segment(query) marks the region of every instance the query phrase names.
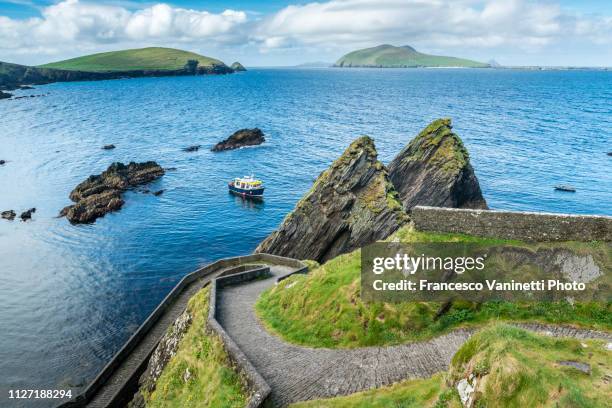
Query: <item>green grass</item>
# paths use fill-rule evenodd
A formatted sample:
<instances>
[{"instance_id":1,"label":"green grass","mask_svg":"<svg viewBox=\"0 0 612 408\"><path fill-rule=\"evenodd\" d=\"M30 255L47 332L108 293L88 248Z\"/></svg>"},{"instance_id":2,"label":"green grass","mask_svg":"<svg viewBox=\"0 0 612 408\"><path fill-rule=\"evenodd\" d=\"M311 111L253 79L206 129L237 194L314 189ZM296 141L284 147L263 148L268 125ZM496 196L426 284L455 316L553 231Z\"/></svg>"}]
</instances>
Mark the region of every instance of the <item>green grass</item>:
<instances>
[{"instance_id":1,"label":"green grass","mask_svg":"<svg viewBox=\"0 0 612 408\"><path fill-rule=\"evenodd\" d=\"M604 378L612 368L611 352L606 350L603 343L599 341L552 338L502 324L497 324L479 331L463 345L454 356L449 371L427 379L409 380L390 386L342 397L297 403L290 408L320 408L395 407L410 408L415 407L458 408L462 407L455 387L458 382L473 375L477 380L474 407L498 407L513 408L534 407L567 408L594 408L607 406L612 395L609 382ZM588 375L576 369L558 364L561 360L588 363L593 371Z\"/></svg>"},{"instance_id":2,"label":"green grass","mask_svg":"<svg viewBox=\"0 0 612 408\"><path fill-rule=\"evenodd\" d=\"M42 65L41 68L50 68L91 72L105 72L120 71L143 70L175 70L182 69L189 60L197 60L201 66L225 65L221 61L194 53L177 49L157 47L148 47L150 48L134 49L117 51L94 54Z\"/></svg>"},{"instance_id":3,"label":"green grass","mask_svg":"<svg viewBox=\"0 0 612 408\"><path fill-rule=\"evenodd\" d=\"M479 305L467 302L454 302L450 310L439 319L434 318L441 304L433 302L384 303L380 302L364 303L360 297L360 250L339 256L312 270L309 274L292 276L262 294L256 305L258 315L267 328L289 342L314 347L335 347L346 348L366 346L398 344L432 338L458 327L482 325L491 321L534 321L561 324L571 324L608 330L612 328L612 304L592 303L532 303L488 302ZM399 230L391 239L396 238L403 242L469 242L487 244L500 244L527 245L518 242L449 234L437 234L417 232L408 226ZM602 251L598 243L567 243L563 245L579 251L593 252Z\"/></svg>"},{"instance_id":4,"label":"green grass","mask_svg":"<svg viewBox=\"0 0 612 408\"><path fill-rule=\"evenodd\" d=\"M322 400L316 400L292 404L289 408L385 408L423 408L429 406L433 406L437 401L441 392L444 388L444 379L442 374L437 374L428 379L404 381L388 387L379 388L353 394L349 396ZM460 404L455 406L459 408Z\"/></svg>"},{"instance_id":5,"label":"green grass","mask_svg":"<svg viewBox=\"0 0 612 408\"><path fill-rule=\"evenodd\" d=\"M354 51L340 58L335 64L336 66L389 67L394 67L398 68L403 67L488 67L488 64L478 62L470 60L453 57L439 56L425 54L418 52L409 46L397 47L390 45L379 45L381 46Z\"/></svg>"},{"instance_id":6,"label":"green grass","mask_svg":"<svg viewBox=\"0 0 612 408\"><path fill-rule=\"evenodd\" d=\"M233 368L219 338L206 330L210 292L209 287L201 290L189 300L188 309L192 316L192 323L180 343L178 350L164 369L156 384L156 389L150 394L143 392L147 408L158 407L162 408L173 407L180 408L190 406L217 408L232 408L245 407L247 400L247 391L244 380ZM188 381L183 380L187 369L191 375Z\"/></svg>"}]
</instances>

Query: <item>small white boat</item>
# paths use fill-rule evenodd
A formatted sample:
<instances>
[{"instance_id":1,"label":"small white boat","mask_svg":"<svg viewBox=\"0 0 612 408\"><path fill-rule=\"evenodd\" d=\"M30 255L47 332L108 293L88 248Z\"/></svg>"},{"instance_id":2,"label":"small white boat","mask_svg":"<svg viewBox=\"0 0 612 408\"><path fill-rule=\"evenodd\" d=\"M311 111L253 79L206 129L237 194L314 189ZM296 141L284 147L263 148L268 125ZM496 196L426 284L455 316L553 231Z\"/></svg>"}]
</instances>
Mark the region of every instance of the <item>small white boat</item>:
<instances>
[{"instance_id":1,"label":"small white boat","mask_svg":"<svg viewBox=\"0 0 612 408\"><path fill-rule=\"evenodd\" d=\"M255 179L253 175L250 176L245 176L241 178L236 178L232 181L228 183L229 192L246 198L263 198L264 190L265 189L262 180Z\"/></svg>"}]
</instances>

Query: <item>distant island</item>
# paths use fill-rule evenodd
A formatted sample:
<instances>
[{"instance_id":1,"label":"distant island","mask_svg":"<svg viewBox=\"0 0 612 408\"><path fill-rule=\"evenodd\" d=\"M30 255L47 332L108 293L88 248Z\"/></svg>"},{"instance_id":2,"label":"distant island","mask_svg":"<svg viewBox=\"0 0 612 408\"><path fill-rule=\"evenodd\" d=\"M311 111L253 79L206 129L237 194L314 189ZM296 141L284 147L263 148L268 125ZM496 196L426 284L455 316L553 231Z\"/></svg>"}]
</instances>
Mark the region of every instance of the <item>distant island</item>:
<instances>
[{"instance_id":1,"label":"distant island","mask_svg":"<svg viewBox=\"0 0 612 408\"><path fill-rule=\"evenodd\" d=\"M395 46L386 44L370 48L363 49L351 52L340 58L333 66L342 68L353 67L384 68L405 68L428 67L452 67L475 68L486 68L491 66L488 64L454 57L430 55L418 52L412 46Z\"/></svg>"},{"instance_id":2,"label":"distant island","mask_svg":"<svg viewBox=\"0 0 612 408\"><path fill-rule=\"evenodd\" d=\"M157 76L173 76L196 75L223 74L233 73L234 69L230 68L220 60L190 52L177 49L157 47L147 47L149 48L133 49L93 54L37 66L28 66L4 62L0 62L0 90L13 90L25 85L33 85L57 82L112 79Z\"/></svg>"},{"instance_id":3,"label":"distant island","mask_svg":"<svg viewBox=\"0 0 612 408\"><path fill-rule=\"evenodd\" d=\"M333 66L334 64L330 62L318 61L315 61L311 62L307 62L299 64L294 66L296 68L328 68Z\"/></svg>"}]
</instances>

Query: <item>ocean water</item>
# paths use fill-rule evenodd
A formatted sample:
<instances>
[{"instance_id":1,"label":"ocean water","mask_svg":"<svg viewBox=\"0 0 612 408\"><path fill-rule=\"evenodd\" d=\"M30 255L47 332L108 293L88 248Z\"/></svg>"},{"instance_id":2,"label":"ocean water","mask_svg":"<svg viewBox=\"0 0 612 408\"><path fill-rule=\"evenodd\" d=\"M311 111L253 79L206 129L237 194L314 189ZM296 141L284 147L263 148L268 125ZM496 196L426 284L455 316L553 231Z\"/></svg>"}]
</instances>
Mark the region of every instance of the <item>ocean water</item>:
<instances>
[{"instance_id":1,"label":"ocean water","mask_svg":"<svg viewBox=\"0 0 612 408\"><path fill-rule=\"evenodd\" d=\"M49 94L44 97L0 101L0 158L9 161L0 168L0 210L37 208L33 222L0 220L0 380L1 406L49 406L55 403L6 400L7 389L71 388L77 394L95 375L182 276L218 258L250 253L282 220L316 178L355 138L366 133L375 139L380 159L386 163L430 121L439 117L452 117L455 130L465 142L485 196L491 208L612 215L612 158L605 154L612 149L612 72L591 71L431 70L254 69L243 74L209 77L177 77L52 84L16 94ZM88 175L101 172L112 162L155 160L165 167L176 167L150 188L166 190L160 197L128 191L124 208L89 225L74 226L55 216L69 202L68 193ZM261 146L214 154L207 148L243 127L261 127L268 141ZM228 195L226 184L233 177L253 173L267 183L265 202L253 203ZM575 195L553 191L555 184L571 184L577 188ZM196 153L185 153L181 149L198 143L204 147ZM116 150L103 151L101 145L115 143Z\"/></svg>"}]
</instances>

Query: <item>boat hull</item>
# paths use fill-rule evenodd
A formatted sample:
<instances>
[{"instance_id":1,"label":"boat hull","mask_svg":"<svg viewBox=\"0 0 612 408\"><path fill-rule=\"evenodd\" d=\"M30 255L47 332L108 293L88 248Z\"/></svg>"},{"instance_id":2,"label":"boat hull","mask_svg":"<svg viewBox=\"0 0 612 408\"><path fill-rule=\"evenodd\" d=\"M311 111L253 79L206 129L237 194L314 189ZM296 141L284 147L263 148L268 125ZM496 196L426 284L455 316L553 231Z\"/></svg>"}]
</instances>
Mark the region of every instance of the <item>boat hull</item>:
<instances>
[{"instance_id":1,"label":"boat hull","mask_svg":"<svg viewBox=\"0 0 612 408\"><path fill-rule=\"evenodd\" d=\"M228 186L229 190L230 193L241 196L241 197L252 198L263 198L264 190L264 188L250 189L244 189L235 187L231 182Z\"/></svg>"}]
</instances>

